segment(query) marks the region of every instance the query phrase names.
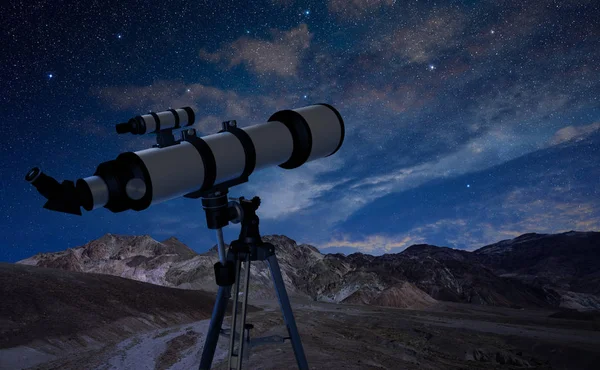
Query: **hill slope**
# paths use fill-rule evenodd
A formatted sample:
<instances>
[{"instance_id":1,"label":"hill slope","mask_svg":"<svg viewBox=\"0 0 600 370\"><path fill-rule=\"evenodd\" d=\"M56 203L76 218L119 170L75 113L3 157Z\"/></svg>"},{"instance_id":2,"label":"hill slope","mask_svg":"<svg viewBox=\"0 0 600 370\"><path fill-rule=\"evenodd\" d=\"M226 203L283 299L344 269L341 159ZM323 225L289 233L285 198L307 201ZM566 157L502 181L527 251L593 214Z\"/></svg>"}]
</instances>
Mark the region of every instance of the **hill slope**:
<instances>
[{"instance_id":1,"label":"hill slope","mask_svg":"<svg viewBox=\"0 0 600 370\"><path fill-rule=\"evenodd\" d=\"M137 331L162 327L209 318L214 300L214 295L204 292L169 288L113 276L78 272L14 264L0 263L0 328L0 348L7 348L27 344L35 340L60 337L62 341L84 344L92 338L104 341L128 336ZM84 332L88 339L76 336Z\"/></svg>"}]
</instances>

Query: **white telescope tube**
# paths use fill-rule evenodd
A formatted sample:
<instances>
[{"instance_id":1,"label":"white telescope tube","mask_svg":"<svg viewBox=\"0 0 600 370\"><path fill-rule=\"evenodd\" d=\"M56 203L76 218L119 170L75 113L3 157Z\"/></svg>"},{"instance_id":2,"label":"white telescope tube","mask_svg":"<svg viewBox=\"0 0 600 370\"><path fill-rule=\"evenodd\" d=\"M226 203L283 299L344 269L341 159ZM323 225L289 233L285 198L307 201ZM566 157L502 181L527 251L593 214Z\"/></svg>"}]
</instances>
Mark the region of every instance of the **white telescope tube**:
<instances>
[{"instance_id":1,"label":"white telescope tube","mask_svg":"<svg viewBox=\"0 0 600 370\"><path fill-rule=\"evenodd\" d=\"M344 139L344 122L336 109L326 104L318 104L291 110L280 111L271 116L269 122L246 127L234 132L222 132L199 138L195 137L177 144L161 148L153 148L121 154L116 160L100 164L95 175L78 181L78 191L87 197L83 207L88 210L104 206L116 212L127 209L142 210L151 205L179 197L198 190L206 190L225 182L251 173L244 173L249 167L251 172L276 165L286 169L296 168L307 162L331 155L339 149ZM134 200L127 195L126 186L134 178L143 180L145 185L136 187ZM153 127L147 123L147 128Z\"/></svg>"}]
</instances>

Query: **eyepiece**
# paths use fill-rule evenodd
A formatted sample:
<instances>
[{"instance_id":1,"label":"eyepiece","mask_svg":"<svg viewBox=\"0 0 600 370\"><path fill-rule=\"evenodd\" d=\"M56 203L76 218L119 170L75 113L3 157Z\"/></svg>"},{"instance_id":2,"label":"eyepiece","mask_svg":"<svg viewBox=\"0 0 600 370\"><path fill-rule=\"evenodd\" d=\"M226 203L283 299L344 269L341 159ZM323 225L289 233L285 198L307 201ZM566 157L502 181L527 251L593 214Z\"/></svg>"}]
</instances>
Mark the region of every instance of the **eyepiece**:
<instances>
[{"instance_id":1,"label":"eyepiece","mask_svg":"<svg viewBox=\"0 0 600 370\"><path fill-rule=\"evenodd\" d=\"M48 199L56 197L61 191L61 187L60 183L53 178L43 173L38 167L34 167L26 174L25 180L34 186L42 195Z\"/></svg>"},{"instance_id":2,"label":"eyepiece","mask_svg":"<svg viewBox=\"0 0 600 370\"><path fill-rule=\"evenodd\" d=\"M144 121L141 116L138 116L133 118L126 122L120 123L116 125L116 130L118 134L131 133L135 135L140 135L146 132L146 127Z\"/></svg>"},{"instance_id":3,"label":"eyepiece","mask_svg":"<svg viewBox=\"0 0 600 370\"><path fill-rule=\"evenodd\" d=\"M39 175L41 172L41 171L38 167L34 167L28 172L25 178L26 181L30 183L31 183L36 180L36 179Z\"/></svg>"},{"instance_id":4,"label":"eyepiece","mask_svg":"<svg viewBox=\"0 0 600 370\"><path fill-rule=\"evenodd\" d=\"M45 197L48 201L44 204L44 208L56 211L73 214L81 215L80 206L80 200L73 182L66 180L61 184L55 179L43 173L38 167L34 167L26 175L25 180L33 185L41 195Z\"/></svg>"}]
</instances>

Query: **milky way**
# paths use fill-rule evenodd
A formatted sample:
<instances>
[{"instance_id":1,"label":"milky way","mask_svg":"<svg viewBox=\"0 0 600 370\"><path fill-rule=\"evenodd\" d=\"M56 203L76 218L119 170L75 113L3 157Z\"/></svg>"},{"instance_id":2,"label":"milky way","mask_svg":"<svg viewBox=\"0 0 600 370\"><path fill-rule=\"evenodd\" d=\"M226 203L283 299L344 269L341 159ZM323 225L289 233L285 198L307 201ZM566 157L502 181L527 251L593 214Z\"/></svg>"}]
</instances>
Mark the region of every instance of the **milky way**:
<instances>
[{"instance_id":1,"label":"milky way","mask_svg":"<svg viewBox=\"0 0 600 370\"><path fill-rule=\"evenodd\" d=\"M36 253L74 247L105 234L148 234L160 241L174 235L200 253L215 244L199 201L179 199L156 205L142 212L112 213L104 208L75 217L42 209L44 200L23 178L34 165L60 180L91 176L99 163L115 158L120 152L150 148L155 138L116 135L114 125L138 114L186 106L196 109L196 128L204 135L218 132L221 121L235 119L242 127L266 121L275 111L324 102L337 107L346 122L345 144L335 155L288 172L277 167L254 173L247 184L231 189L232 196L262 196L261 227L263 234L283 234L328 252L394 253L416 242L470 249L528 232L551 233L572 230L598 230L600 226L599 166L600 160L600 8L596 1L342 1L305 2L290 0L252 1L13 1L3 9L0 19L2 45L0 77L4 141L2 151L0 202L0 261L15 261ZM227 241L237 236L238 226L231 226L225 231Z\"/></svg>"}]
</instances>

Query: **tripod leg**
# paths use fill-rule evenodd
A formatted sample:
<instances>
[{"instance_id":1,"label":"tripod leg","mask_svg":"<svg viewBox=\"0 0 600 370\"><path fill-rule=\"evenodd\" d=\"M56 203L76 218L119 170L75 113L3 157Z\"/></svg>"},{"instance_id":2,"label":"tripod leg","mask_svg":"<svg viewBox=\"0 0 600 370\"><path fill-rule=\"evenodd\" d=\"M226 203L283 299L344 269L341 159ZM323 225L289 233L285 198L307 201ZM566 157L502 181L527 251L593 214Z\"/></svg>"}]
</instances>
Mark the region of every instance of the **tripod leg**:
<instances>
[{"instance_id":1,"label":"tripod leg","mask_svg":"<svg viewBox=\"0 0 600 370\"><path fill-rule=\"evenodd\" d=\"M309 368L299 334L285 287L278 262L275 254L273 254L267 258L280 305L292 344L299 370L308 370Z\"/></svg>"},{"instance_id":2,"label":"tripod leg","mask_svg":"<svg viewBox=\"0 0 600 370\"><path fill-rule=\"evenodd\" d=\"M219 336L230 295L231 290L231 286L221 286L218 291L217 298L213 310L210 324L203 350L199 370L209 370L211 367Z\"/></svg>"},{"instance_id":3,"label":"tripod leg","mask_svg":"<svg viewBox=\"0 0 600 370\"><path fill-rule=\"evenodd\" d=\"M235 338L237 322L237 317L239 297L240 274L241 266L241 260L236 259L235 282L232 317L231 320L231 329L229 350L228 359L228 369L231 369L232 366L234 366L234 361L235 356L234 352L235 342Z\"/></svg>"},{"instance_id":4,"label":"tripod leg","mask_svg":"<svg viewBox=\"0 0 600 370\"><path fill-rule=\"evenodd\" d=\"M242 306L242 313L240 334L238 356L236 369L241 370L242 363L244 351L244 337L247 309L248 298L249 292L250 270L250 254L247 254L245 264L245 269L244 294Z\"/></svg>"}]
</instances>

